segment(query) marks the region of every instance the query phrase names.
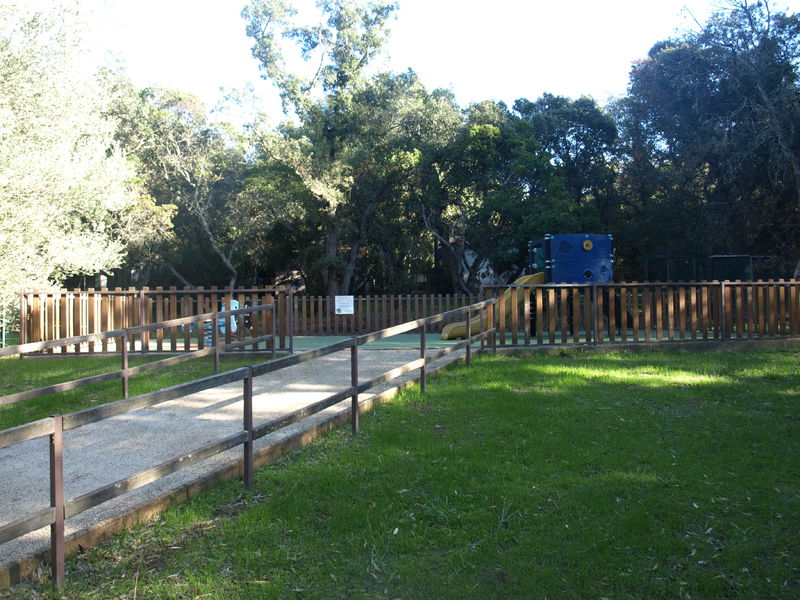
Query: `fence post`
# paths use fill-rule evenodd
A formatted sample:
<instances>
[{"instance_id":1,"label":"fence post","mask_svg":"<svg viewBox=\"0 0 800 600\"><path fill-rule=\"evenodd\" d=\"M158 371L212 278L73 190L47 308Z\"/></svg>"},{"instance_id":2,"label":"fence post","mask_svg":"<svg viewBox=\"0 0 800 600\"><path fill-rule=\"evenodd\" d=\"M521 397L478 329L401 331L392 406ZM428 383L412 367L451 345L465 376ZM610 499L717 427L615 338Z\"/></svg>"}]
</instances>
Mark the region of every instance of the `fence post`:
<instances>
[{"instance_id":1,"label":"fence post","mask_svg":"<svg viewBox=\"0 0 800 600\"><path fill-rule=\"evenodd\" d=\"M599 343L599 325L598 302L597 292L598 292L597 284L593 282L592 287L592 308L593 330L593 340L595 346Z\"/></svg>"},{"instance_id":2,"label":"fence post","mask_svg":"<svg viewBox=\"0 0 800 600\"><path fill-rule=\"evenodd\" d=\"M471 366L471 343L472 339L471 332L471 326L472 312L471 306L467 309L466 332L466 338L467 342L466 351L466 356L465 358L467 366Z\"/></svg>"},{"instance_id":3,"label":"fence post","mask_svg":"<svg viewBox=\"0 0 800 600\"><path fill-rule=\"evenodd\" d=\"M293 354L293 348L294 326L295 328L294 320L295 316L294 307L294 298L293 289L289 289L289 355Z\"/></svg>"},{"instance_id":4,"label":"fence post","mask_svg":"<svg viewBox=\"0 0 800 600\"><path fill-rule=\"evenodd\" d=\"M486 313L485 315L486 307L484 306L479 309L479 326L480 346L480 350L481 354L484 351L485 347L484 333L485 329Z\"/></svg>"},{"instance_id":5,"label":"fence post","mask_svg":"<svg viewBox=\"0 0 800 600\"><path fill-rule=\"evenodd\" d=\"M54 522L51 526L51 558L53 583L57 589L61 589L64 583L65 563L64 520L65 513L64 508L63 452L63 419L62 415L55 415L54 420L54 433L50 435L50 504L55 512Z\"/></svg>"},{"instance_id":6,"label":"fence post","mask_svg":"<svg viewBox=\"0 0 800 600\"><path fill-rule=\"evenodd\" d=\"M122 362L122 390L124 399L129 397L129 381L128 370L129 366L128 345L129 334L127 329L123 333L122 342L121 360Z\"/></svg>"},{"instance_id":7,"label":"fence post","mask_svg":"<svg viewBox=\"0 0 800 600\"><path fill-rule=\"evenodd\" d=\"M246 432L248 437L244 444L244 471L243 476L244 484L247 489L252 489L253 485L253 407L252 403L253 399L253 370L251 365L243 381L243 427Z\"/></svg>"},{"instance_id":8,"label":"fence post","mask_svg":"<svg viewBox=\"0 0 800 600\"><path fill-rule=\"evenodd\" d=\"M219 313L216 311L213 312L213 318L211 326L211 342L214 348L214 365L215 373L219 373L220 367L220 358L219 335Z\"/></svg>"},{"instance_id":9,"label":"fence post","mask_svg":"<svg viewBox=\"0 0 800 600\"><path fill-rule=\"evenodd\" d=\"M25 294L21 292L20 297L20 315L19 326L20 344L26 344L28 339L27 330L28 326L27 303L27 298Z\"/></svg>"},{"instance_id":10,"label":"fence post","mask_svg":"<svg viewBox=\"0 0 800 600\"><path fill-rule=\"evenodd\" d=\"M720 282L720 337L721 341L726 341L727 321L726 291L725 281Z\"/></svg>"},{"instance_id":11,"label":"fence post","mask_svg":"<svg viewBox=\"0 0 800 600\"><path fill-rule=\"evenodd\" d=\"M359 433L359 414L358 391L358 346L356 338L351 338L353 344L351 348L351 385L354 389L351 401L352 430L353 436Z\"/></svg>"},{"instance_id":12,"label":"fence post","mask_svg":"<svg viewBox=\"0 0 800 600\"><path fill-rule=\"evenodd\" d=\"M493 303L489 307L489 315L490 329L495 329L495 332L491 334L492 354L496 355L497 351L497 325L496 321L495 312L497 304L497 298L494 298Z\"/></svg>"},{"instance_id":13,"label":"fence post","mask_svg":"<svg viewBox=\"0 0 800 600\"><path fill-rule=\"evenodd\" d=\"M426 366L425 362L426 354L426 339L427 323L424 321L420 329L420 358L424 361L420 369L420 389L423 394L426 393Z\"/></svg>"},{"instance_id":14,"label":"fence post","mask_svg":"<svg viewBox=\"0 0 800 600\"><path fill-rule=\"evenodd\" d=\"M145 290L143 287L139 292L139 325L149 324L150 319L147 318L148 323L145 323L146 315L146 305ZM147 352L149 344L149 332L143 331L140 336L141 340L141 354L144 356Z\"/></svg>"}]
</instances>

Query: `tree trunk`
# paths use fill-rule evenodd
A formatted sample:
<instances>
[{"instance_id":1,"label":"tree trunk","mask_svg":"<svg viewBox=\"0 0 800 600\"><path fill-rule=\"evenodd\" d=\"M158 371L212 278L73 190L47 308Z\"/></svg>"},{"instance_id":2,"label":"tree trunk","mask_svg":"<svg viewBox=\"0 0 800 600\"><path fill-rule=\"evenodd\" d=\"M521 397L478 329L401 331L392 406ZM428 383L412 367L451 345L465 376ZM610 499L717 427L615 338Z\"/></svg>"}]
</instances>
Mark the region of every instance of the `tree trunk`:
<instances>
[{"instance_id":1,"label":"tree trunk","mask_svg":"<svg viewBox=\"0 0 800 600\"><path fill-rule=\"evenodd\" d=\"M334 220L333 215L329 215L326 225L326 233L325 256L326 263L321 271L324 286L327 296L333 296L339 294L339 278L338 269L336 265L336 260L338 256L338 228Z\"/></svg>"}]
</instances>

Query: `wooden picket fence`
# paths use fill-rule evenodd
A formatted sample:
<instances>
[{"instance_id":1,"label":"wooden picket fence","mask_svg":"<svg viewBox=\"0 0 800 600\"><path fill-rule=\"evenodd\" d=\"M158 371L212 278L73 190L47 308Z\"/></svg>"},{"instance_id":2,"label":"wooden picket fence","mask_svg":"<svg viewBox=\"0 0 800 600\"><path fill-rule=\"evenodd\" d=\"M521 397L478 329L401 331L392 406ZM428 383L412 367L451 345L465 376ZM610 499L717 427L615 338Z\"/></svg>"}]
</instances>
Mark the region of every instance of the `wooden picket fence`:
<instances>
[{"instance_id":1,"label":"wooden picket fence","mask_svg":"<svg viewBox=\"0 0 800 600\"><path fill-rule=\"evenodd\" d=\"M342 335L360 335L413 320L451 311L480 301L479 295L453 294L415 294L411 295L371 295L354 297L354 315L340 315L335 313L335 297L297 295L293 295L294 335L307 336ZM441 331L443 323L436 323L429 332L436 333Z\"/></svg>"},{"instance_id":2,"label":"wooden picket fence","mask_svg":"<svg viewBox=\"0 0 800 600\"><path fill-rule=\"evenodd\" d=\"M232 291L214 288L158 288L148 288L68 290L23 293L20 297L20 343L24 344L79 336L158 323L221 310L223 305L229 307L231 297L238 301L240 307L276 304L274 323L272 314L263 315L264 322L257 323L260 330L277 332L280 349L285 349L290 334L289 291L286 287L266 288L238 288ZM188 324L157 331L152 342L151 350L170 352L185 351L198 335ZM83 348L83 352L98 353L118 350L110 346L107 340ZM73 351L64 347L62 351ZM52 348L47 352L59 351Z\"/></svg>"},{"instance_id":3,"label":"wooden picket fence","mask_svg":"<svg viewBox=\"0 0 800 600\"><path fill-rule=\"evenodd\" d=\"M800 336L800 282L780 280L749 282L713 282L624 283L571 285L557 284L547 285L499 286L488 289L491 296L503 294L505 299L497 304L499 345L653 342L699 340L730 340L765 339Z\"/></svg>"},{"instance_id":4,"label":"wooden picket fence","mask_svg":"<svg viewBox=\"0 0 800 600\"><path fill-rule=\"evenodd\" d=\"M765 339L800 335L800 281L768 281L639 282L600 284L561 284L485 286L478 295L448 294L376 295L355 296L353 315L336 314L334 297L298 295L288 288L237 289L232 293L241 305L276 304L274 327L283 350L291 336L359 335L412 320L453 310L492 297L502 297L497 306L499 345L653 342L683 340ZM125 289L23 293L21 303L23 344L154 323L220 309L232 294L220 289ZM186 347L191 334L185 327L159 333L153 343L153 351L175 351ZM88 352L108 352L106 343L90 347ZM444 323L438 323L430 333L439 333ZM273 323L267 323L263 329L273 331Z\"/></svg>"}]
</instances>

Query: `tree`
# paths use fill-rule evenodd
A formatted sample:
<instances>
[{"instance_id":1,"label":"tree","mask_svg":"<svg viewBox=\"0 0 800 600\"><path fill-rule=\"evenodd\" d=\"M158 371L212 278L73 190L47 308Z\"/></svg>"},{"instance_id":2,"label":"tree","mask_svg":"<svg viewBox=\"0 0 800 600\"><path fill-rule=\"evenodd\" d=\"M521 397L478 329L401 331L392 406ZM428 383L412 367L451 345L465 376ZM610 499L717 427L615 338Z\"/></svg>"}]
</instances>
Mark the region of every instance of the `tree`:
<instances>
[{"instance_id":1,"label":"tree","mask_svg":"<svg viewBox=\"0 0 800 600\"><path fill-rule=\"evenodd\" d=\"M320 205L324 231L324 254L317 266L327 294L343 293L348 290L367 221L377 199L355 199L354 194L358 189L369 195L369 175L364 172L371 150L381 144L381 138L367 135L366 129L376 124L362 121L379 105L380 89L371 90L364 71L370 62L380 51L388 36L386 24L396 6L392 4L356 4L347 0L330 0L319 3L325 22L313 27L295 26L291 20L297 13L281 0L254 0L242 13L247 22L247 34L254 39L253 55L261 64L265 77L271 80L279 90L286 111L293 111L300 124L285 123L278 132L262 131L260 137L261 149L266 155L290 168ZM310 77L305 78L286 69L280 38L286 38L297 45L303 58L309 60L314 54L319 66ZM378 124L384 133L392 133L393 123ZM355 237L344 244L343 239L355 225ZM361 202L355 223L352 209Z\"/></svg>"},{"instance_id":2,"label":"tree","mask_svg":"<svg viewBox=\"0 0 800 600\"><path fill-rule=\"evenodd\" d=\"M169 215L157 210L138 184L132 165L113 137L115 122L104 113L114 94L114 79L110 74L87 69L81 53L81 27L74 12L57 6L43 13L6 5L0 7L0 125L0 293L6 303L21 290L56 285L69 275L109 270L121 264L131 243L145 244L154 235L162 234L169 226Z\"/></svg>"},{"instance_id":3,"label":"tree","mask_svg":"<svg viewBox=\"0 0 800 600\"><path fill-rule=\"evenodd\" d=\"M599 201L609 193L614 176L609 160L614 151L617 137L617 129L613 118L599 107L593 99L585 97L575 100L546 93L534 103L524 98L514 102L514 111L532 125L534 135L544 149L552 155L555 163L564 177L566 189L576 204Z\"/></svg>"},{"instance_id":4,"label":"tree","mask_svg":"<svg viewBox=\"0 0 800 600\"><path fill-rule=\"evenodd\" d=\"M659 170L658 192L663 216L670 215L676 229L667 230L668 219L657 219L664 234L675 244L694 247L698 253L741 252L778 255L794 262L800 251L800 129L797 125L800 114L800 91L798 83L800 16L771 12L768 2L752 3L736 0L725 10L714 14L700 31L655 44L646 59L633 67L629 98L619 106L628 113L627 120L647 142L637 144L640 150L648 147ZM629 199L628 204L641 206L645 198Z\"/></svg>"},{"instance_id":5,"label":"tree","mask_svg":"<svg viewBox=\"0 0 800 600\"><path fill-rule=\"evenodd\" d=\"M236 256L248 232L259 224L250 210L243 210L239 202L246 170L245 151L241 136L224 124L210 122L205 106L194 96L174 90L149 88L136 93L129 87L123 101L113 107L119 123L116 137L137 159L139 171L151 196L163 207L173 207L177 212L175 219L175 235L163 239L147 253L138 257L142 263L165 266L174 277L187 286L203 283L214 283L221 277L227 277L227 287L235 286L238 276Z\"/></svg>"},{"instance_id":6,"label":"tree","mask_svg":"<svg viewBox=\"0 0 800 600\"><path fill-rule=\"evenodd\" d=\"M426 227L436 239L453 289L459 292L474 290L487 267L508 277L519 273L526 263L526 242L551 230L572 229L582 221L580 206L570 204L562 177L552 162L553 156L544 150L535 135L530 123L510 113L504 105L483 101L466 110L466 120L450 143L428 157L419 175L416 190L417 208Z\"/></svg>"}]
</instances>

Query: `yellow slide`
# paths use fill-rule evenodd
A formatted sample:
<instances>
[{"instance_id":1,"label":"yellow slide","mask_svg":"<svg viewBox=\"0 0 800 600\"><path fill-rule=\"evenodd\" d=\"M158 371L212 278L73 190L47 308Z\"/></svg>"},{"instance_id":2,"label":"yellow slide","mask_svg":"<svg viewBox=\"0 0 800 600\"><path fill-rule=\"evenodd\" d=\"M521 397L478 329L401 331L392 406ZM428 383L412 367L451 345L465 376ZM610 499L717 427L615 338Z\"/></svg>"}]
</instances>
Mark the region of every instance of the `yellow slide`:
<instances>
[{"instance_id":1,"label":"yellow slide","mask_svg":"<svg viewBox=\"0 0 800 600\"><path fill-rule=\"evenodd\" d=\"M466 321L446 325L442 331L441 338L445 340L461 339L466 337ZM525 275L514 282L515 285L536 284L540 284L544 283L544 272L538 272L531 275ZM498 300L505 303L506 314L510 314L511 298L511 288L504 290L502 297ZM480 333L480 315L471 320L470 324L471 336ZM518 299L522 300L523 296L520 294ZM490 326L486 325L487 329Z\"/></svg>"}]
</instances>

